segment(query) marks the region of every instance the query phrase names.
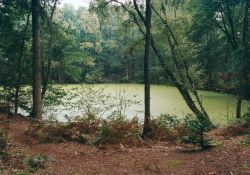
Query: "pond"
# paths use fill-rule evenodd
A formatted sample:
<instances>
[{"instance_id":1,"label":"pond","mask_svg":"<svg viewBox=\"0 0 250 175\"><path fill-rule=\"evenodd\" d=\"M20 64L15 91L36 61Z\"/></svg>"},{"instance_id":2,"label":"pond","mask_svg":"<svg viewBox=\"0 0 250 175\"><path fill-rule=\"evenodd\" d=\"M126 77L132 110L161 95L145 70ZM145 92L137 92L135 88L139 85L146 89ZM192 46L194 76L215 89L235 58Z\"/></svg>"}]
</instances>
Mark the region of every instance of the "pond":
<instances>
[{"instance_id":1,"label":"pond","mask_svg":"<svg viewBox=\"0 0 250 175\"><path fill-rule=\"evenodd\" d=\"M58 107L47 109L49 111L46 116L51 115L55 116L58 120L63 121L65 116L80 116L87 112L97 113L101 117L106 117L112 115L114 111L116 111L130 119L136 116L142 121L144 108L143 102L144 100L144 86L141 84L98 84L94 85L60 85L68 94L64 101L67 103ZM191 112L176 87L161 85L151 85L151 113L154 118L162 114L173 114L182 117ZM200 91L199 94L206 109L213 122L217 125L224 125L234 119L237 99L231 95L213 92L204 91ZM243 101L243 113L247 111L247 107L250 106L249 102Z\"/></svg>"}]
</instances>

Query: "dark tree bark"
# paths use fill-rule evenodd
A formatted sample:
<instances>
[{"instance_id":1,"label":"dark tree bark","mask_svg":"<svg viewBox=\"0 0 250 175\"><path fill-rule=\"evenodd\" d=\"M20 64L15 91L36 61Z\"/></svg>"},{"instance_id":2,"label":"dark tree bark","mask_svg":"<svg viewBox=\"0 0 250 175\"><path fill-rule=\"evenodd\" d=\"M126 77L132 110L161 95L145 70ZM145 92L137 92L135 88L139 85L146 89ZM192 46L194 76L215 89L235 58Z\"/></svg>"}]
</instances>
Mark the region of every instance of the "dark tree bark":
<instances>
[{"instance_id":1,"label":"dark tree bark","mask_svg":"<svg viewBox=\"0 0 250 175\"><path fill-rule=\"evenodd\" d=\"M204 107L197 91L194 83L190 75L187 62L186 62L180 49L179 50L179 45L173 32L168 24L168 22L163 19L159 13L155 10L153 6L152 7L153 10L165 25L167 29L167 37L168 41L171 51L171 55L172 59L176 66L179 73L178 73L181 78L180 82L175 75L173 73L167 66L159 50L157 50L153 37L152 38L152 42L151 40L152 47L162 66L179 91L183 97L189 108L195 113L198 118L204 121L205 120L208 125L213 126L213 125ZM198 103L199 109L198 108L195 104L190 94L188 89L185 84L185 79L187 79L189 84L191 87L191 91L193 94ZM177 55L176 50L177 50L180 56L180 61L177 61ZM184 71L184 73L181 72L182 68Z\"/></svg>"},{"instance_id":2,"label":"dark tree bark","mask_svg":"<svg viewBox=\"0 0 250 175\"><path fill-rule=\"evenodd\" d=\"M33 54L33 105L32 116L40 120L42 119L42 105L41 86L41 80L40 63L41 59L40 54L40 0L32 0L32 34L33 40L32 44Z\"/></svg>"},{"instance_id":3,"label":"dark tree bark","mask_svg":"<svg viewBox=\"0 0 250 175\"><path fill-rule=\"evenodd\" d=\"M145 40L145 44L144 63L144 76L145 92L144 90L145 96L145 116L144 121L143 136L145 137L149 135L151 131L150 130L150 84L149 65L150 54L151 42L151 18L152 14L151 7L151 0L146 0L146 6L145 17L146 15L145 22L146 31Z\"/></svg>"},{"instance_id":4,"label":"dark tree bark","mask_svg":"<svg viewBox=\"0 0 250 175\"><path fill-rule=\"evenodd\" d=\"M151 46L155 54L159 60L159 61L166 73L173 82L181 94L189 108L190 108L197 117L197 118L203 122L205 122L212 127L213 127L213 125L207 113L200 100L197 92L195 89L192 89L193 94L194 92L195 98L196 98L201 109L201 110L196 106L188 90L185 86L185 85L178 81L178 80L173 73L168 67L163 56L161 54L159 50L157 48L153 37L151 34ZM140 32L146 37L146 33L143 30L135 14L128 9L126 7L123 3L119 2L120 1L112 0L115 2L120 3L125 10L129 12L129 14L133 17L134 21L138 27ZM136 11L144 25L145 27L146 25L146 20L140 11L138 6L136 2L136 0L133 0L134 5ZM188 70L185 70L186 75L192 87L193 88L193 82L190 76L189 75ZM184 62L185 69L187 69L187 64ZM172 30L169 30L173 38Z\"/></svg>"},{"instance_id":5,"label":"dark tree bark","mask_svg":"<svg viewBox=\"0 0 250 175\"><path fill-rule=\"evenodd\" d=\"M247 63L248 49L247 38L248 34L248 30L249 20L248 22L249 16L249 0L246 0L245 3L244 19L243 24L243 28L242 43L243 53L240 61L240 65L239 82L239 88L237 105L236 112L236 118L241 118L241 115L242 101L244 97L246 84L247 84Z\"/></svg>"},{"instance_id":6,"label":"dark tree bark","mask_svg":"<svg viewBox=\"0 0 250 175\"><path fill-rule=\"evenodd\" d=\"M179 82L172 72L168 67L164 60L165 60L158 49L157 48L155 44L155 42L153 38L152 37L151 44L152 48L157 57L158 57L159 61L166 73L175 85L181 94L185 101L188 106L193 113L197 116L199 120L204 121L206 121L207 124L211 126L213 126L213 125L207 113L204 113L203 109L199 110L195 104L189 92L181 82Z\"/></svg>"},{"instance_id":7,"label":"dark tree bark","mask_svg":"<svg viewBox=\"0 0 250 175\"><path fill-rule=\"evenodd\" d=\"M193 94L194 92L195 98L196 98L201 109L201 110L197 107L192 98L188 90L183 83L179 82L171 70L170 70L165 62L165 60L160 51L157 48L153 37L151 34L151 40L150 44L152 49L159 60L160 63L168 76L172 81L175 85L183 97L186 103L193 113L197 116L199 120L205 121L212 127L214 126L213 125L201 102L195 89L192 89ZM116 0L109 1L111 2L116 2L122 5L122 6L132 17L134 21L138 27L140 32L146 37L146 34L141 25L136 15L136 14L131 11L122 3ZM146 26L146 20L140 10L136 2L136 0L132 0L136 11L142 23ZM190 76L189 75L188 71L186 69L186 73L191 85L193 85L193 83ZM184 61L185 68L187 68L187 65ZM173 30L169 30L170 34Z\"/></svg>"}]
</instances>

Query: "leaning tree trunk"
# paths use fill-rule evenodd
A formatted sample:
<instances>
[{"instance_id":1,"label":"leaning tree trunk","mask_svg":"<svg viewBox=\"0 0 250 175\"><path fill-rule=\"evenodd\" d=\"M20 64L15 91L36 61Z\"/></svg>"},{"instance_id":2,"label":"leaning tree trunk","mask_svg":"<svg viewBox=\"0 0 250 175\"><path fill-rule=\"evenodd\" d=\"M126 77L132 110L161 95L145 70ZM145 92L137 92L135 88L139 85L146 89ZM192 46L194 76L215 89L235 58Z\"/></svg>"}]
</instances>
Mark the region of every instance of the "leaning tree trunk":
<instances>
[{"instance_id":1,"label":"leaning tree trunk","mask_svg":"<svg viewBox=\"0 0 250 175\"><path fill-rule=\"evenodd\" d=\"M208 115L201 110L198 109L193 100L188 90L183 84L179 82L172 72L167 66L165 62L163 57L160 52L157 48L155 44L154 38L152 36L151 41L151 46L161 65L165 71L166 73L175 85L184 99L186 103L192 112L197 116L199 120L206 121L206 123L212 127L213 125Z\"/></svg>"},{"instance_id":2,"label":"leaning tree trunk","mask_svg":"<svg viewBox=\"0 0 250 175\"><path fill-rule=\"evenodd\" d=\"M41 86L41 81L40 62L41 61L40 54L40 8L40 0L32 0L32 31L33 41L32 45L33 53L33 103L32 116L40 120L42 119L42 105Z\"/></svg>"},{"instance_id":3,"label":"leaning tree trunk","mask_svg":"<svg viewBox=\"0 0 250 175\"><path fill-rule=\"evenodd\" d=\"M150 43L153 50L159 61L166 73L170 78L173 82L183 97L186 103L193 113L197 116L199 120L206 121L207 124L212 127L214 126L211 121L208 115L202 105L197 93L195 89L192 89L193 93L194 93L195 97L198 101L198 103L201 108L202 109L198 109L198 108L194 102L187 88L180 82L178 80L174 75L172 71L170 70L165 62L165 60L158 49L157 48L153 37L151 34L151 41ZM142 21L144 25L145 27L146 25L146 20L140 11L137 2L136 4L136 0L133 0L133 2L136 11ZM147 36L141 27L137 18L134 14L134 13L130 11L123 5L124 8L133 16L134 20L138 27L141 33L145 36ZM191 83L192 86L193 84L191 77L189 75L188 71L189 70L185 70L188 77L190 83ZM185 67L187 69L187 65L184 61Z\"/></svg>"}]
</instances>

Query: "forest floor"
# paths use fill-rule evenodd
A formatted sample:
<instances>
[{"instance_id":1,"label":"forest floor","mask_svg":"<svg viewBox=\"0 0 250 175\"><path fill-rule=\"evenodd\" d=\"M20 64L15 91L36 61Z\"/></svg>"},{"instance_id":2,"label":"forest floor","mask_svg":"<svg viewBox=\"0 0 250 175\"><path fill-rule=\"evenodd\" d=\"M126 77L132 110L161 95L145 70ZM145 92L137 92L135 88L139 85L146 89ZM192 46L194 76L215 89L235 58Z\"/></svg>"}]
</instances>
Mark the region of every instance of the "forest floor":
<instances>
[{"instance_id":1,"label":"forest floor","mask_svg":"<svg viewBox=\"0 0 250 175\"><path fill-rule=\"evenodd\" d=\"M27 166L24 160L29 156L41 154L47 156L48 160L44 168L37 171L33 174L56 175L63 175L102 174L174 174L178 175L187 174L208 174L206 175L224 174L235 175L233 174L250 175L250 147L244 146L240 144L242 137L239 136L230 138L226 138L215 134L219 130L215 130L210 133L217 141L221 143L220 145L211 149L203 151L191 151L180 146L172 145L166 142L154 143L150 143L146 146L127 148L122 145L104 145L97 147L84 145L79 143L75 143L71 142L55 144L53 143L41 144L33 138L28 137L26 133L28 129L33 126L30 122L22 118L9 118L5 115L0 113L0 128L8 132L8 139L9 145L7 149L10 156L7 161L0 161L0 174L5 175L32 174L27 171Z\"/></svg>"}]
</instances>

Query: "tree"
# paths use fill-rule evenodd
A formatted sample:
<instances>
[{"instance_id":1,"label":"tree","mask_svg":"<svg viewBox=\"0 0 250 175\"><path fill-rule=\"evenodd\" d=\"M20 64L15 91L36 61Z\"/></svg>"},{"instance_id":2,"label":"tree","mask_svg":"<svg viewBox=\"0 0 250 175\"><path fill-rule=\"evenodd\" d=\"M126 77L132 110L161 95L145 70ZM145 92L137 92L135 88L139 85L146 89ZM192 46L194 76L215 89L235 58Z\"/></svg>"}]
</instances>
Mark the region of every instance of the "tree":
<instances>
[{"instance_id":1,"label":"tree","mask_svg":"<svg viewBox=\"0 0 250 175\"><path fill-rule=\"evenodd\" d=\"M21 68L22 64L21 64L23 57L23 53L25 48L25 44L27 36L26 36L28 32L27 32L28 30L30 18L30 11L29 9L27 19L25 27L23 31L23 36L22 36L20 52L19 57L17 63L17 73L15 85L15 89L14 106L14 114L17 115L18 113L19 102L20 90L21 83L20 83L22 75L22 71Z\"/></svg>"},{"instance_id":2,"label":"tree","mask_svg":"<svg viewBox=\"0 0 250 175\"><path fill-rule=\"evenodd\" d=\"M42 78L43 82L42 95L42 99L44 99L46 92L47 91L50 77L51 70L52 58L52 52L53 34L53 19L56 8L58 1L59 0L55 0L53 4L54 5L50 5L50 2L48 2L49 9L51 10L50 14L45 16L48 22L49 33L50 37L49 38L48 44L47 59L46 61L47 63L45 67L45 62L43 59L42 64Z\"/></svg>"},{"instance_id":3,"label":"tree","mask_svg":"<svg viewBox=\"0 0 250 175\"><path fill-rule=\"evenodd\" d=\"M33 41L32 43L33 59L33 104L32 115L33 117L41 120L42 118L42 103L41 84L41 73L40 66L41 68L40 61L41 63L40 48L40 0L32 0L32 33Z\"/></svg>"},{"instance_id":4,"label":"tree","mask_svg":"<svg viewBox=\"0 0 250 175\"><path fill-rule=\"evenodd\" d=\"M188 81L188 82L191 86L191 90L193 93L195 97L198 102L199 109L192 98L187 87L184 82L179 81L178 79L168 67L168 66L165 62L160 50L157 47L153 36L151 36L151 46L155 54L158 58L160 63L164 69L167 74L175 85L183 97L185 101L188 106L194 113L198 118L200 120L205 120L208 125L213 126L213 125L205 109L202 104L194 85L193 81L189 74L187 64L184 60L183 57L181 60L181 64L183 64L182 68L184 69L185 75ZM173 33L171 29L165 21L160 17L159 13L154 10L158 16L162 19L163 23L167 26L168 30L171 34L171 36L173 39L176 45L178 46L178 44ZM143 22L146 27L145 19L141 13L137 4L135 0L134 1L134 3L135 9L140 18ZM143 33L143 31L135 15L134 19L138 26L141 32ZM182 53L180 56L182 57ZM172 59L174 55L172 55Z\"/></svg>"},{"instance_id":5,"label":"tree","mask_svg":"<svg viewBox=\"0 0 250 175\"><path fill-rule=\"evenodd\" d=\"M160 64L171 81L177 88L188 106L200 120L205 120L211 126L213 126L211 121L205 109L197 92L193 81L190 75L187 63L184 59L179 47L180 47L172 30L163 18L159 14L154 8L154 11L161 20L161 23L166 26L167 30L171 35L170 36L174 43L172 43L176 46L171 49L177 50L179 54L179 63L174 63L183 65L179 69L176 74L171 70L172 64L165 62L168 60L162 55L163 50L156 44L155 36L151 34L151 47L154 53ZM133 8L130 3L123 3L117 0L113 0L108 2L104 4L107 4L113 2L117 3L128 13L135 23L144 37L146 38L146 34L145 29L147 32L147 26L146 19L141 11L144 10L143 4L138 5L136 0L133 0ZM190 89L193 94L195 98L198 102L198 106L194 101L189 91ZM172 54L171 59L174 60L174 56L177 56ZM154 25L154 29L155 28L159 27ZM180 70L180 69L184 69L184 71ZM184 77L180 79L179 77Z\"/></svg>"},{"instance_id":6,"label":"tree","mask_svg":"<svg viewBox=\"0 0 250 175\"><path fill-rule=\"evenodd\" d=\"M22 89L22 85L28 83L30 79L30 71L29 67L30 59L29 51L30 29L30 15L31 9L30 2L24 1L16 1L3 1L0 8L0 36L2 44L0 46L0 50L2 51L0 55L0 70L1 68L0 75L1 79L0 83L3 89L1 89L2 93L0 98L6 101L10 106L10 112L17 114L18 107L23 107L23 101L19 100L25 97L25 93Z\"/></svg>"},{"instance_id":7,"label":"tree","mask_svg":"<svg viewBox=\"0 0 250 175\"><path fill-rule=\"evenodd\" d=\"M248 45L246 41L249 39L248 29L249 13L249 0L241 0L237 1L231 0L225 0L219 1L221 0L207 1L201 1L199 0L195 2L198 4L197 12L199 13L199 18L203 18L203 22L211 26L216 27L216 31L222 33L226 38L232 49L231 56L234 60L235 68L234 72L237 85L236 88L238 99L236 110L236 118L241 118L241 107L243 98L246 97L248 77L247 79L248 62L247 58L249 54L247 50Z\"/></svg>"},{"instance_id":8,"label":"tree","mask_svg":"<svg viewBox=\"0 0 250 175\"><path fill-rule=\"evenodd\" d=\"M150 134L150 81L149 68L149 64L151 45L151 18L152 14L151 5L151 0L146 0L145 21L146 34L145 37L145 44L144 63L144 77L145 91L144 89L145 97L145 114L144 121L143 136L146 136ZM133 2L135 3L137 2Z\"/></svg>"},{"instance_id":9,"label":"tree","mask_svg":"<svg viewBox=\"0 0 250 175\"><path fill-rule=\"evenodd\" d=\"M236 118L240 118L241 117L241 113L242 99L244 98L246 89L247 81L248 81L247 76L247 59L249 55L248 54L248 43L247 39L249 30L249 14L250 4L249 0L244 0L246 1L242 1L245 3L244 8L243 26L242 29L242 52L243 52L241 57L240 60L239 80L239 84L238 99L236 113Z\"/></svg>"}]
</instances>

